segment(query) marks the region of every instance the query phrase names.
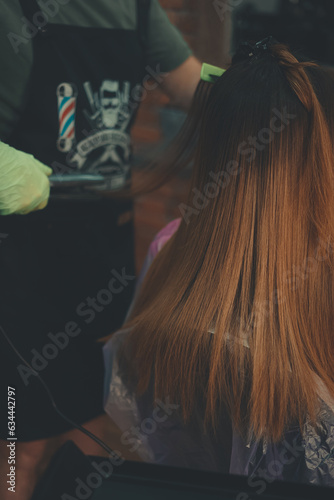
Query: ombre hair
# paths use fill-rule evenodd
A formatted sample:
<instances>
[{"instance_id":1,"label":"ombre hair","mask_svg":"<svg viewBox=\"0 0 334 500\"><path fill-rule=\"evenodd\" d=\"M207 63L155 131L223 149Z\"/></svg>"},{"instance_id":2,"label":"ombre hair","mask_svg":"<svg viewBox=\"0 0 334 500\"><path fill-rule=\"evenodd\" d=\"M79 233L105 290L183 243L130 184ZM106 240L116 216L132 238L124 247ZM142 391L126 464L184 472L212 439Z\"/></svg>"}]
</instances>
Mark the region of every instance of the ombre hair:
<instances>
[{"instance_id":1,"label":"ombre hair","mask_svg":"<svg viewBox=\"0 0 334 500\"><path fill-rule=\"evenodd\" d=\"M285 45L275 44L262 56L236 60L214 84L203 82L199 84L188 121L171 153L164 159L163 172L167 174L193 162L192 186L179 229L157 255L148 272L130 318L124 327L131 330L121 355L128 358L128 375L132 377L139 394L145 393L153 379L155 397L168 397L181 405L183 417L187 423L198 404L203 406L204 425L218 428L220 408L227 407L236 428L249 432L256 438L278 441L291 425L298 424L302 428L307 418L317 422L320 405L319 382L334 398L334 276L333 272L334 202L333 138L334 134L334 80L330 70L297 58Z\"/></svg>"}]
</instances>

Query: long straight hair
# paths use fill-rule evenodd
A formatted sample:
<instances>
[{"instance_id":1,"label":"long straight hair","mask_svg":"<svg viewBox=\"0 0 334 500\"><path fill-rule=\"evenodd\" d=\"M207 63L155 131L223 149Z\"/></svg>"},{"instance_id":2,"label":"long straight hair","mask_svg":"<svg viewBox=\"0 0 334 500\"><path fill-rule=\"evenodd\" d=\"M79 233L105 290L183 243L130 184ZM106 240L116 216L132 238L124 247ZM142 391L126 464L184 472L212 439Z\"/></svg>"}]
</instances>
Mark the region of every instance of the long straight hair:
<instances>
[{"instance_id":1,"label":"long straight hair","mask_svg":"<svg viewBox=\"0 0 334 500\"><path fill-rule=\"evenodd\" d=\"M333 278L334 196L333 144L334 130L334 80L328 71L310 62L301 62L284 45L276 44L260 57L235 62L215 84L200 84L201 103L194 101L194 110L185 128L191 131L183 148L189 153L189 141L196 142L193 164L192 184L187 204L181 208L183 216L179 229L158 254L148 272L130 318L125 327L131 330L121 355L128 358L128 374L133 377L138 393L144 393L153 379L155 397L168 397L181 405L184 420L188 422L197 404L203 404L204 425L217 428L219 411L223 405L229 409L233 425L241 431L247 429L254 437L278 441L289 426L296 423L302 428L307 417L317 422L319 403L317 379L321 380L334 398L334 282ZM182 140L176 150L182 152ZM175 165L173 154L168 160Z\"/></svg>"}]
</instances>

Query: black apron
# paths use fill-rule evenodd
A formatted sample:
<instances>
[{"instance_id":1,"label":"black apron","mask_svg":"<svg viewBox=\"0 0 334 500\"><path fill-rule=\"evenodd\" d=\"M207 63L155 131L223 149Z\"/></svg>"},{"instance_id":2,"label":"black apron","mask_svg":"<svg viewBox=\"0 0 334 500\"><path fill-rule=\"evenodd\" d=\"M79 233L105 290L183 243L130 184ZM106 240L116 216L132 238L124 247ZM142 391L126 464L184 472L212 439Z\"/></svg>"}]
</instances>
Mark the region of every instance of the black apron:
<instances>
[{"instance_id":1,"label":"black apron","mask_svg":"<svg viewBox=\"0 0 334 500\"><path fill-rule=\"evenodd\" d=\"M116 202L104 196L106 190L121 187L130 176L131 148L129 134L139 99L140 86L145 70L145 37L147 30L149 1L138 0L138 30L82 28L64 25L48 24L41 27L33 39L34 59L26 108L9 142L11 146L31 154L52 168L58 175L99 173L105 177L104 192L90 193L81 189L52 194L46 209L23 216L0 217L0 232L9 235L3 240L0 250L0 323L17 348L47 382L61 411L77 422L84 422L102 413L103 366L101 346L96 339L107 335L121 326L132 297L134 285L134 235L131 202ZM17 435L19 440L41 439L67 430L69 426L57 416L36 376L26 373L21 362L2 338L0 363L4 372L1 377L6 385L17 386ZM40 9L35 0L20 0L25 17L33 23Z\"/></svg>"}]
</instances>

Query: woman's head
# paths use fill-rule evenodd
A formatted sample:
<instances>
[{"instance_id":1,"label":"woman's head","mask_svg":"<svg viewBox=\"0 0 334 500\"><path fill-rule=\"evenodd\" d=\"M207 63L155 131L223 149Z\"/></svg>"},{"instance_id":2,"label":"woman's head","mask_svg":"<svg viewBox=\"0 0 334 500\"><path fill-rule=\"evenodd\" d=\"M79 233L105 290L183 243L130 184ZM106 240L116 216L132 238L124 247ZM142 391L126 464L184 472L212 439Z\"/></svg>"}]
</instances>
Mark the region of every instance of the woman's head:
<instances>
[{"instance_id":1,"label":"woman's head","mask_svg":"<svg viewBox=\"0 0 334 500\"><path fill-rule=\"evenodd\" d=\"M315 161L311 156L317 151L326 156L325 162L332 150L332 137L334 137L334 79L328 71L310 62L299 62L284 45L275 44L255 57L239 58L211 88L206 104L202 108L201 125L196 154L194 174L194 184L203 188L217 176L212 173L220 174L219 179L224 181L224 186L239 183L237 172L246 176L258 172L263 180L270 171L272 166L276 173L281 169L292 182L297 173L306 172L306 165Z\"/></svg>"},{"instance_id":2,"label":"woman's head","mask_svg":"<svg viewBox=\"0 0 334 500\"><path fill-rule=\"evenodd\" d=\"M284 45L274 44L253 57L238 58L215 84L201 83L197 95L202 96L200 105L195 99L192 116L197 119L185 128L194 132L187 139L197 143L193 157L193 178L188 202L180 207L183 219L179 230L158 255L149 271L129 324L133 329L128 345L137 358L134 367L140 392L146 389L153 369L156 395L173 397L182 406L185 418L189 418L193 407L204 394L206 422L215 424L221 403L228 406L235 424L240 427L245 421L255 436L279 439L287 426L297 421L301 426L308 414L315 419L317 407L315 374L321 378L334 396L334 283L333 279L334 195L333 145L334 127L334 80L329 71L309 62L297 60Z\"/></svg>"}]
</instances>

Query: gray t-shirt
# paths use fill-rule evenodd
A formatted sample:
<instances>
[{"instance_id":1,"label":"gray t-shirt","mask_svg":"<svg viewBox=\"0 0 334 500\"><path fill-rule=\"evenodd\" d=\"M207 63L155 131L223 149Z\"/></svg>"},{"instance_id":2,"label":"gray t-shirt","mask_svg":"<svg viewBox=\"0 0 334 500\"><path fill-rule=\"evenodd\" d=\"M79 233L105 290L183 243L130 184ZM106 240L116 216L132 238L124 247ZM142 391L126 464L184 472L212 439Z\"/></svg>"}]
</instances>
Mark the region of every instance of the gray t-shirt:
<instances>
[{"instance_id":1,"label":"gray t-shirt","mask_svg":"<svg viewBox=\"0 0 334 500\"><path fill-rule=\"evenodd\" d=\"M1 70L0 89L0 139L6 141L9 137L20 117L24 108L28 83L31 72L33 60L33 53L30 32L20 5L19 0L0 0L0 66ZM136 0L80 0L37 0L42 11L50 23L97 28L120 29L135 29L137 24L136 15ZM191 51L176 28L170 23L166 14L159 4L158 0L151 0L151 5L148 38L147 63L155 70L158 65L161 72L168 72L178 67L191 55Z\"/></svg>"}]
</instances>

